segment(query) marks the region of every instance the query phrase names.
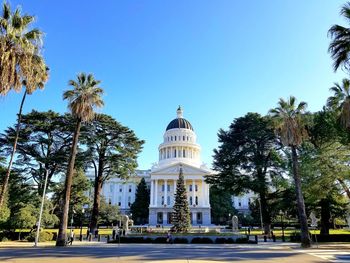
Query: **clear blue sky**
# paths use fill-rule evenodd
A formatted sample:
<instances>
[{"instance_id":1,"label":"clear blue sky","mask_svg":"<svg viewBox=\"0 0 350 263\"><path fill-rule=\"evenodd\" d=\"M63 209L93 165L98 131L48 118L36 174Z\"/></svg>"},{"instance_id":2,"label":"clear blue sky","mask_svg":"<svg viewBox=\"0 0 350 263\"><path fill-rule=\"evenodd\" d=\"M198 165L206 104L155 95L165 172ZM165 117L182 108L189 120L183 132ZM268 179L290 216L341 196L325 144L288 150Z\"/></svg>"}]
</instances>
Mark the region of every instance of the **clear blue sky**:
<instances>
[{"instance_id":1,"label":"clear blue sky","mask_svg":"<svg viewBox=\"0 0 350 263\"><path fill-rule=\"evenodd\" d=\"M202 160L211 166L213 150L217 145L217 133L220 127L226 129L235 117L239 117L250 111L265 114L276 105L278 98L292 95L309 103L309 110L316 111L321 109L330 93L329 89L333 82L341 80L345 73L333 73L331 60L327 50L329 42L327 32L330 26L336 23L346 23L339 15L340 6L346 1L330 0L262 0L176 1L151 0L139 1L75 1L10 0L11 6L22 5L23 11L37 16L37 26L46 33L44 40L44 54L51 71L50 79L43 91L38 91L28 97L25 107L25 113L35 109L65 112L67 103L62 100L62 92L67 89L67 81L74 78L81 71L93 73L105 90L105 107L100 111L111 115L123 124L133 129L138 137L147 141L139 159L139 168L147 170L158 157L158 146L167 125L175 116L177 105L183 105L184 115L192 124L202 145ZM0 97L0 131L15 123L16 114L21 98L21 94L11 93L7 97Z\"/></svg>"}]
</instances>

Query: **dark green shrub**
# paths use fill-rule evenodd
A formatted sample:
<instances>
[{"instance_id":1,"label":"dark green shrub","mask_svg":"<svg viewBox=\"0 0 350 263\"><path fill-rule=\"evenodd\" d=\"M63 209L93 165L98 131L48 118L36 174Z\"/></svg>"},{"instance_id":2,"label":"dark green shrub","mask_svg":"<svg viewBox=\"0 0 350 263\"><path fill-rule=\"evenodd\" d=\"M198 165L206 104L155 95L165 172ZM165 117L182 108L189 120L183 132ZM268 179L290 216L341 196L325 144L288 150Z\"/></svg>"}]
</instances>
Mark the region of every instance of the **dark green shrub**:
<instances>
[{"instance_id":1,"label":"dark green shrub","mask_svg":"<svg viewBox=\"0 0 350 263\"><path fill-rule=\"evenodd\" d=\"M154 239L153 242L154 243L167 243L167 238L165 237L158 237Z\"/></svg>"},{"instance_id":2,"label":"dark green shrub","mask_svg":"<svg viewBox=\"0 0 350 263\"><path fill-rule=\"evenodd\" d=\"M188 244L189 242L187 238L183 238L177 237L174 239L174 243L179 244Z\"/></svg>"},{"instance_id":3,"label":"dark green shrub","mask_svg":"<svg viewBox=\"0 0 350 263\"><path fill-rule=\"evenodd\" d=\"M45 231L41 231L39 235L39 242L53 241L51 240L53 240L53 233ZM35 241L36 233L37 232L33 232L29 234L26 238L26 240L30 242L34 242Z\"/></svg>"},{"instance_id":4,"label":"dark green shrub","mask_svg":"<svg viewBox=\"0 0 350 263\"><path fill-rule=\"evenodd\" d=\"M239 237L241 238L237 238L235 241L235 243L249 243L249 239L246 237Z\"/></svg>"},{"instance_id":5,"label":"dark green shrub","mask_svg":"<svg viewBox=\"0 0 350 263\"><path fill-rule=\"evenodd\" d=\"M226 238L216 238L215 241L216 244L225 244L226 242Z\"/></svg>"},{"instance_id":6,"label":"dark green shrub","mask_svg":"<svg viewBox=\"0 0 350 263\"><path fill-rule=\"evenodd\" d=\"M194 244L213 244L213 243L212 239L211 239L207 237L196 237L192 239L191 243Z\"/></svg>"}]
</instances>

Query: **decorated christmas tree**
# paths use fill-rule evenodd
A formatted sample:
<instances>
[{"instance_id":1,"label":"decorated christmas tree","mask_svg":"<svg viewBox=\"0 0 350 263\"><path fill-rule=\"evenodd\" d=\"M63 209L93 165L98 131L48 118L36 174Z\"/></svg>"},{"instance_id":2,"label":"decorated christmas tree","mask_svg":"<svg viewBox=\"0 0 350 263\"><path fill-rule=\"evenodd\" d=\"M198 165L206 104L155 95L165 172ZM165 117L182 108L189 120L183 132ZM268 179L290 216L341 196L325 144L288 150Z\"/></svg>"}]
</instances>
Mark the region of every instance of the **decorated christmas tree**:
<instances>
[{"instance_id":1,"label":"decorated christmas tree","mask_svg":"<svg viewBox=\"0 0 350 263\"><path fill-rule=\"evenodd\" d=\"M173 207L174 210L173 215L173 230L176 232L188 232L188 231L190 227L190 210L188 204L186 191L182 167L180 167L179 178L177 181L177 184L175 198L175 203Z\"/></svg>"}]
</instances>

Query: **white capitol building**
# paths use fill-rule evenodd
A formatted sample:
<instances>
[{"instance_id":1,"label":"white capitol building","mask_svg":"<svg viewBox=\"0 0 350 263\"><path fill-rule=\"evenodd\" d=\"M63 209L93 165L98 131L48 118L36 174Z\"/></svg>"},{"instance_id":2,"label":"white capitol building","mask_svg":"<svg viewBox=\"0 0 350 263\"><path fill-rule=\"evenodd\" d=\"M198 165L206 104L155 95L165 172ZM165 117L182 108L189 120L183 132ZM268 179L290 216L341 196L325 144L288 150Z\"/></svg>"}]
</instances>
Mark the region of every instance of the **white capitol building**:
<instances>
[{"instance_id":1,"label":"white capitol building","mask_svg":"<svg viewBox=\"0 0 350 263\"><path fill-rule=\"evenodd\" d=\"M209 196L209 186L205 181L205 176L215 172L208 168L201 162L201 148L197 141L196 135L190 122L183 118L183 111L180 106L177 110L177 117L169 123L163 136L163 142L158 146L159 156L159 161L149 170L137 170L135 174L125 181L116 177L110 179L103 184L102 194L109 203L119 206L122 213L128 214L131 204L134 202L137 185L143 177L150 188L149 225L171 225L171 218L172 208L174 204L176 189L176 182L178 178L180 167L182 167L191 215L192 225L211 225L211 212ZM235 197L232 198L233 206L242 211L249 209L249 196Z\"/></svg>"}]
</instances>

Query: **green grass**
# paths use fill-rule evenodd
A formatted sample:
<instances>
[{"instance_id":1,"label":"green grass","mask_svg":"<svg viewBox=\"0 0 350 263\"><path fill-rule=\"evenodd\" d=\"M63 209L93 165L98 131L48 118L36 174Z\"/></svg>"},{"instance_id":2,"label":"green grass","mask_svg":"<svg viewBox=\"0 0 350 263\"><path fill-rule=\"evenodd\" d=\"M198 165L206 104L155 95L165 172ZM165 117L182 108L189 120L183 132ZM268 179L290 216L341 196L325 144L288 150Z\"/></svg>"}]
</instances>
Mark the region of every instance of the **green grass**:
<instances>
[{"instance_id":1,"label":"green grass","mask_svg":"<svg viewBox=\"0 0 350 263\"><path fill-rule=\"evenodd\" d=\"M211 235L216 235L225 236L232 235L232 232L218 233L214 232L211 232L207 233L194 233L176 234L173 235L177 235ZM350 234L350 230L346 229L331 229L329 234ZM99 234L102 235L112 235L112 229L99 229ZM284 231L285 236L289 236L295 233L299 233L299 230L294 230L288 229ZM250 235L263 235L262 231L259 229L255 229L250 231ZM153 232L151 233L143 232L142 235L162 235L166 233L166 231L162 231L164 232ZM278 229L279 230L273 230L274 235L277 237L281 237L282 235L282 230ZM16 229L16 232L28 232L31 230L29 229ZM58 229L45 229L45 231L50 232L54 232L58 233ZM80 235L80 229L74 229L75 236ZM321 230L311 230L310 232L313 234L319 234ZM87 234L87 227L83 227L82 234L85 235ZM246 234L249 232L241 229L238 234ZM142 234L140 233L133 233L130 235L134 235L137 236ZM69 229L66 231L68 232L71 230Z\"/></svg>"}]
</instances>

